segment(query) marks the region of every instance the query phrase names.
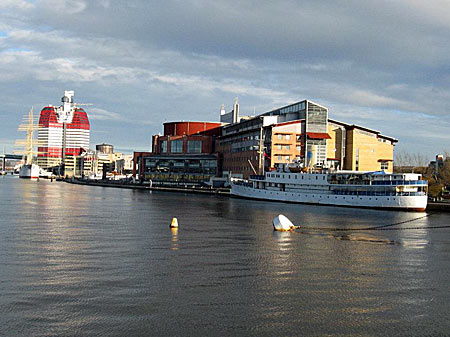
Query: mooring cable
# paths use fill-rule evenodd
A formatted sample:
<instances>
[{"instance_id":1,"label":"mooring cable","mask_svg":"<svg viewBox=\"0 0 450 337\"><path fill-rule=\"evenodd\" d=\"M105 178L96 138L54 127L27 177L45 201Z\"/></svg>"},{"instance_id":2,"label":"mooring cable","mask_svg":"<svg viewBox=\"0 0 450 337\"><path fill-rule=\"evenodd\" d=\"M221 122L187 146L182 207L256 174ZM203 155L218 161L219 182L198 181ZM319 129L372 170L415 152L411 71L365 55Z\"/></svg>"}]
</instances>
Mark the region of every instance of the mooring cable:
<instances>
[{"instance_id":1,"label":"mooring cable","mask_svg":"<svg viewBox=\"0 0 450 337\"><path fill-rule=\"evenodd\" d=\"M413 227L393 228L391 227L398 225L415 221L431 216L436 213L430 213L423 216L399 222L383 225L371 227L359 228L345 228L323 227L314 227L296 226L296 229L304 230L333 231L358 231L381 230L412 230L427 229L431 229L450 228L450 225L444 225L428 227L424 226L418 227Z\"/></svg>"}]
</instances>

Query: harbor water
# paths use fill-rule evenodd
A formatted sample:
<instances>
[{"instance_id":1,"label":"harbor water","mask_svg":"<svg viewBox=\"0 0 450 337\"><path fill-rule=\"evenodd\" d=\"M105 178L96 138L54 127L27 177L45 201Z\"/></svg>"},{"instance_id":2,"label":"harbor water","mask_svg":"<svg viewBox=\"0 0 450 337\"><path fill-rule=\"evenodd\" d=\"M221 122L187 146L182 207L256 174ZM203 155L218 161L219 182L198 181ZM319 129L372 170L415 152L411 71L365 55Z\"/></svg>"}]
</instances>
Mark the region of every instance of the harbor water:
<instances>
[{"instance_id":1,"label":"harbor water","mask_svg":"<svg viewBox=\"0 0 450 337\"><path fill-rule=\"evenodd\" d=\"M220 196L134 190L76 185L59 182L22 180L9 176L0 178L0 336L329 336L449 336L450 329L450 228L431 228L450 224L450 215L446 213L429 214L304 205L238 199ZM279 214L284 214L296 225L327 229L290 232L273 232L272 219ZM409 221L389 228L397 230L350 230ZM179 229L168 228L173 217L178 219ZM349 231L332 231L333 227Z\"/></svg>"}]
</instances>

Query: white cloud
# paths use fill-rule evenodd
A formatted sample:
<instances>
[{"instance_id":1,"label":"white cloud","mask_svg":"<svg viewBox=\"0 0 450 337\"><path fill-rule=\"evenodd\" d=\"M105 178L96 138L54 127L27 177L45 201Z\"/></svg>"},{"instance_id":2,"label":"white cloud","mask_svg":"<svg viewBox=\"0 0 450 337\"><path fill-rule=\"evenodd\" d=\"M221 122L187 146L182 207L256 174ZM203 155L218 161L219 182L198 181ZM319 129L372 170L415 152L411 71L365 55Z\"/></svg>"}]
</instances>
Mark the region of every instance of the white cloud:
<instances>
[{"instance_id":1,"label":"white cloud","mask_svg":"<svg viewBox=\"0 0 450 337\"><path fill-rule=\"evenodd\" d=\"M0 9L15 9L24 10L33 8L33 4L29 1L23 0L2 0L0 3Z\"/></svg>"},{"instance_id":2,"label":"white cloud","mask_svg":"<svg viewBox=\"0 0 450 337\"><path fill-rule=\"evenodd\" d=\"M40 0L39 5L62 15L72 15L79 14L84 11L87 7L86 1L80 0Z\"/></svg>"},{"instance_id":3,"label":"white cloud","mask_svg":"<svg viewBox=\"0 0 450 337\"><path fill-rule=\"evenodd\" d=\"M88 109L89 113L88 115L90 120L113 120L118 121L123 120L123 117L118 113L109 111L99 108L90 108Z\"/></svg>"},{"instance_id":4,"label":"white cloud","mask_svg":"<svg viewBox=\"0 0 450 337\"><path fill-rule=\"evenodd\" d=\"M101 108L87 109L96 127L100 128L103 122L119 130L125 119L145 121L149 127L133 133L135 142L161 130L161 123L167 119L215 120L217 107L239 97L242 111L253 111L254 105L259 113L297 100L310 99L329 107L330 117L376 129L394 137L407 136L411 125L428 116L445 117L450 111L450 37L448 33L450 5L447 1L437 0L425 2L417 0L374 3L351 0L341 3L330 1L281 1L250 0L240 4L219 0L213 2L204 0L129 1L3 0L0 4L0 81L1 114L25 110L23 106L56 99L65 88L75 88L82 102L90 102ZM433 139L449 145L439 123L418 133L431 144ZM415 119L406 130L394 127L398 119ZM131 141L120 136L126 133L119 131L114 133L121 142Z\"/></svg>"}]
</instances>

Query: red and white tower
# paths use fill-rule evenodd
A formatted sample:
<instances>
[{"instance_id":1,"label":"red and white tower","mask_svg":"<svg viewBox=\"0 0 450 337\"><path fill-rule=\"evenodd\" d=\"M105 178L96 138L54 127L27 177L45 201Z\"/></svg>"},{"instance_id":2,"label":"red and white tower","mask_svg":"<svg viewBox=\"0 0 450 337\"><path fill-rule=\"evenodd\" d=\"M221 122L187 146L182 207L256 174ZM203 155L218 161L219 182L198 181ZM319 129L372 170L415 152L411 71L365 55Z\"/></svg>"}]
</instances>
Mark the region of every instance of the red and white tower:
<instances>
[{"instance_id":1,"label":"red and white tower","mask_svg":"<svg viewBox=\"0 0 450 337\"><path fill-rule=\"evenodd\" d=\"M63 105L56 107L51 105L44 107L41 111L39 120L38 143L38 165L43 169L60 166L64 162L66 158L80 155L83 151L89 149L90 133L90 125L87 114L83 109L76 107L73 101L74 91L65 91L62 100Z\"/></svg>"}]
</instances>

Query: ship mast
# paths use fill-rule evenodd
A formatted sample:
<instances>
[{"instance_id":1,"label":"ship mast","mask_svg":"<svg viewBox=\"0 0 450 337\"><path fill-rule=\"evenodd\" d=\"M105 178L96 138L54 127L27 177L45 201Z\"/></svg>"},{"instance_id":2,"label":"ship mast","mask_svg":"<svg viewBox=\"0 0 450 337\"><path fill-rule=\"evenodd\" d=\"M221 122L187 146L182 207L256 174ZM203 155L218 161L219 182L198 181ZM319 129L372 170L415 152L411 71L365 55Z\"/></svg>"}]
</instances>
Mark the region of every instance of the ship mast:
<instances>
[{"instance_id":1,"label":"ship mast","mask_svg":"<svg viewBox=\"0 0 450 337\"><path fill-rule=\"evenodd\" d=\"M260 130L259 140L258 147L258 174L260 175L264 175L264 165L263 160L264 148L263 129L263 122L262 122Z\"/></svg>"},{"instance_id":2,"label":"ship mast","mask_svg":"<svg viewBox=\"0 0 450 337\"><path fill-rule=\"evenodd\" d=\"M23 148L23 150L13 151L18 154L23 154L24 165L31 165L33 162L33 155L37 153L34 149L35 143L33 136L35 131L37 130L39 126L35 124L34 120L33 111L33 107L32 106L27 116L25 116L23 122L19 126L18 131L26 131L26 136L25 140L18 140L15 142L15 146Z\"/></svg>"},{"instance_id":3,"label":"ship mast","mask_svg":"<svg viewBox=\"0 0 450 337\"><path fill-rule=\"evenodd\" d=\"M27 165L31 165L32 164L33 154L33 135L34 131L33 116L33 105L30 110L28 115L27 128L26 148L25 153L26 160L25 164Z\"/></svg>"}]
</instances>

